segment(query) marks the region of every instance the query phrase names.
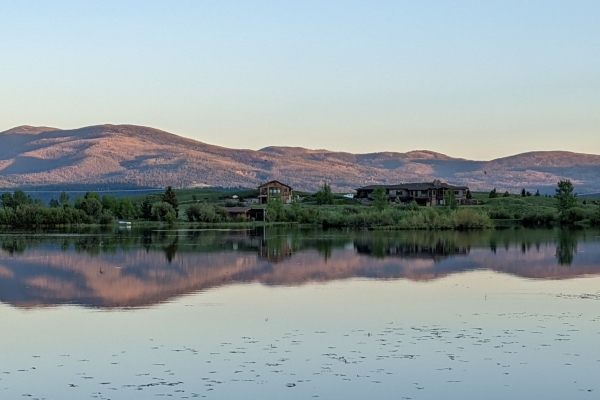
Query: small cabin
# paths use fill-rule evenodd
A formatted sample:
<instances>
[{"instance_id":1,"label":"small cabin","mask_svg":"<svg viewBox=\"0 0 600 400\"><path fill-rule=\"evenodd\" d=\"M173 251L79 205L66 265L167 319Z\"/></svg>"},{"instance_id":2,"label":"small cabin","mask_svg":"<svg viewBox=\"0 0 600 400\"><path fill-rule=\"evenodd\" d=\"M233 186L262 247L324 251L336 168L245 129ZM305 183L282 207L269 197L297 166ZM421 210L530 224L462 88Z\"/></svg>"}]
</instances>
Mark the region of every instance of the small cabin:
<instances>
[{"instance_id":1,"label":"small cabin","mask_svg":"<svg viewBox=\"0 0 600 400\"><path fill-rule=\"evenodd\" d=\"M267 210L263 208L239 207L225 207L226 211L233 220L238 220L242 219L246 220L263 221L266 219Z\"/></svg>"},{"instance_id":2,"label":"small cabin","mask_svg":"<svg viewBox=\"0 0 600 400\"><path fill-rule=\"evenodd\" d=\"M292 189L291 187L280 182L275 180L273 180L258 187L259 194L258 198L260 204L265 204L271 199L279 199L285 204L291 203L292 195Z\"/></svg>"}]
</instances>

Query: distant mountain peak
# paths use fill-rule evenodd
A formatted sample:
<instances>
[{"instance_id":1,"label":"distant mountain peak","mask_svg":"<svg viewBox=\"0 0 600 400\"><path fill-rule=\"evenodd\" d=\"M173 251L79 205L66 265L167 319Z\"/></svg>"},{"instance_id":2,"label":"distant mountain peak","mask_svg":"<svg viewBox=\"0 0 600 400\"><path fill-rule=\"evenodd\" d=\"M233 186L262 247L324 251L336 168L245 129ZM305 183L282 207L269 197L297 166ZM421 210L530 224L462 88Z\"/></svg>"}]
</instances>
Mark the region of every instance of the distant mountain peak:
<instances>
[{"instance_id":1,"label":"distant mountain peak","mask_svg":"<svg viewBox=\"0 0 600 400\"><path fill-rule=\"evenodd\" d=\"M36 127L37 126L21 125L23 126L18 126L3 132L0 132L0 134L27 134L36 135L45 132L56 131L61 130L57 128L40 126Z\"/></svg>"}]
</instances>

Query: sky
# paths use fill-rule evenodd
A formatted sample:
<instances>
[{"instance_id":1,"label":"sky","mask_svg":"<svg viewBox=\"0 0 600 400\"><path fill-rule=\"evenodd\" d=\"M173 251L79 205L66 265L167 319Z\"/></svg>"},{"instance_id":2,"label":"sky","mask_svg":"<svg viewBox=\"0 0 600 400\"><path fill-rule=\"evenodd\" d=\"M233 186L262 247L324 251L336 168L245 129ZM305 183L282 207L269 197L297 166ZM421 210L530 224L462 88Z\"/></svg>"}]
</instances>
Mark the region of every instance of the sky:
<instances>
[{"instance_id":1,"label":"sky","mask_svg":"<svg viewBox=\"0 0 600 400\"><path fill-rule=\"evenodd\" d=\"M390 151L431 150L457 157L485 160L536 150L563 150L600 154L600 1L324 1L150 1L0 1L0 132L20 125L49 126L67 129L100 124L131 124L149 126L216 145L228 147L258 149L270 145L295 146L360 153Z\"/></svg>"}]
</instances>

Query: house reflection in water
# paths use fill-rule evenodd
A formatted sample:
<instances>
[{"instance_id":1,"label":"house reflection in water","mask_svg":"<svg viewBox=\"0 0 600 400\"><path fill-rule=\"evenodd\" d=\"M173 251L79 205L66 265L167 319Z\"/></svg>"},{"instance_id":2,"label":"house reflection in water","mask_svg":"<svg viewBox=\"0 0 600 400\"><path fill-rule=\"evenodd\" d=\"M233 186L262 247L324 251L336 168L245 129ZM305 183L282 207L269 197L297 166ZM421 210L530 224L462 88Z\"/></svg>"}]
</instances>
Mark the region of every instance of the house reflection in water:
<instances>
[{"instance_id":1,"label":"house reflection in water","mask_svg":"<svg viewBox=\"0 0 600 400\"><path fill-rule=\"evenodd\" d=\"M285 260L292 257L293 253L293 246L291 238L284 237L282 238L277 238L280 240L267 240L263 239L260 243L259 253L259 257L261 260L265 260L271 263L277 263Z\"/></svg>"},{"instance_id":2,"label":"house reflection in water","mask_svg":"<svg viewBox=\"0 0 600 400\"><path fill-rule=\"evenodd\" d=\"M276 246L270 247L266 245L261 246L259 257L264 260L266 260L272 263L276 263L292 257L293 253L291 245L286 245L279 247L280 246L274 247Z\"/></svg>"}]
</instances>

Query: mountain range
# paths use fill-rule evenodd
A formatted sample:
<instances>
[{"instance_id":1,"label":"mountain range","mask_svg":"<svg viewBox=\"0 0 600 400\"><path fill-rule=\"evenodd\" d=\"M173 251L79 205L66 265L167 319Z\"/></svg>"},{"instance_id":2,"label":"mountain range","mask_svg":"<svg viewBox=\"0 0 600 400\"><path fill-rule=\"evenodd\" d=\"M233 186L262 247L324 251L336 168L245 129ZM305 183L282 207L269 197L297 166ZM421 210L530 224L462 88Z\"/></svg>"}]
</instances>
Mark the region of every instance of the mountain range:
<instances>
[{"instance_id":1,"label":"mountain range","mask_svg":"<svg viewBox=\"0 0 600 400\"><path fill-rule=\"evenodd\" d=\"M524 188L533 192L551 193L560 179L570 178L579 193L600 192L600 155L555 151L530 152L488 161L467 160L425 150L402 153L390 152L359 154L292 147L267 147L259 150L233 149L212 145L148 127L128 125L99 125L70 130L45 127L20 126L0 133L0 188L34 187L79 184L110 185L121 184L139 187L255 187L271 179L279 180L299 190L315 191L326 180L335 191L350 191L366 184L430 181L437 179L454 184L466 185L477 191L488 191L495 187L500 191L516 192Z\"/></svg>"}]
</instances>

